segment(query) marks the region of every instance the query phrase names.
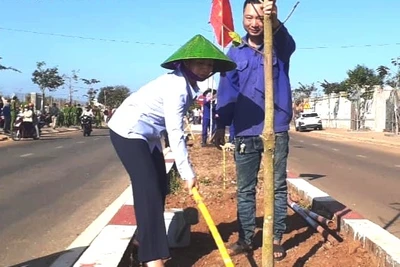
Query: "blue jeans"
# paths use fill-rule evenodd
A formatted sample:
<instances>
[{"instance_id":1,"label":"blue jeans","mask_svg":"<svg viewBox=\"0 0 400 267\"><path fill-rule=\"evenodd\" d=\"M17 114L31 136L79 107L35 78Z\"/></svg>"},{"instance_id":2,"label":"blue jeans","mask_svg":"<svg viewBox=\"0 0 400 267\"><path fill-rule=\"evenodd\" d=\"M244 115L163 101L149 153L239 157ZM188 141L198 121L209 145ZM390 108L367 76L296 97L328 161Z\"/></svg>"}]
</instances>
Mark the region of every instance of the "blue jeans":
<instances>
[{"instance_id":1,"label":"blue jeans","mask_svg":"<svg viewBox=\"0 0 400 267\"><path fill-rule=\"evenodd\" d=\"M253 239L256 226L256 192L257 178L260 167L264 147L261 137L255 136L253 137L236 137L235 142L235 155L237 179L237 216L239 228L239 242L245 243L251 246ZM274 240L281 240L282 236L286 229L286 225L285 221L287 213L287 185L286 181L287 175L287 161L289 149L289 137L288 132L275 133L275 138L276 144L274 158L274 186L275 192L274 215ZM244 151L240 151L240 144L246 145Z\"/></svg>"}]
</instances>

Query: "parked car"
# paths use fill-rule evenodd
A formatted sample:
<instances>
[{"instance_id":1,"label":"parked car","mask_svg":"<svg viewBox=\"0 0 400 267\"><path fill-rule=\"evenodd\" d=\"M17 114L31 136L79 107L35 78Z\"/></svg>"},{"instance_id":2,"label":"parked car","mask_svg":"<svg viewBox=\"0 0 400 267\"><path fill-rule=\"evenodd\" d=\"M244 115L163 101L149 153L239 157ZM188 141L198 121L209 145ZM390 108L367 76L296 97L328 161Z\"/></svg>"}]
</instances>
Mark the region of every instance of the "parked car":
<instances>
[{"instance_id":1,"label":"parked car","mask_svg":"<svg viewBox=\"0 0 400 267\"><path fill-rule=\"evenodd\" d=\"M309 129L318 130L323 130L322 121L319 116L318 113L314 112L304 112L299 114L299 116L295 121L296 132L297 131L301 131Z\"/></svg>"}]
</instances>

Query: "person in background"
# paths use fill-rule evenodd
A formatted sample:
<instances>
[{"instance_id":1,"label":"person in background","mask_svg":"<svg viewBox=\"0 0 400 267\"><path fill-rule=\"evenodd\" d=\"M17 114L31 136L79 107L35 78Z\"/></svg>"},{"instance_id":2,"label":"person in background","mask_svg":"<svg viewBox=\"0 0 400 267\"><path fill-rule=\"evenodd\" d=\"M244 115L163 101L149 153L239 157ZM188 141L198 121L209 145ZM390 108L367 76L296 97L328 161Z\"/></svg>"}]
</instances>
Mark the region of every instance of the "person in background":
<instances>
[{"instance_id":1,"label":"person in background","mask_svg":"<svg viewBox=\"0 0 400 267\"><path fill-rule=\"evenodd\" d=\"M11 115L10 100L6 100L6 101L3 108L4 124L3 129L4 133L10 134L11 124Z\"/></svg>"},{"instance_id":2,"label":"person in background","mask_svg":"<svg viewBox=\"0 0 400 267\"><path fill-rule=\"evenodd\" d=\"M92 119L94 116L92 109L90 105L88 105L83 111L80 117L87 116L91 117Z\"/></svg>"},{"instance_id":3,"label":"person in background","mask_svg":"<svg viewBox=\"0 0 400 267\"><path fill-rule=\"evenodd\" d=\"M184 135L183 120L187 112L199 93L198 81L203 81L217 72L229 71L235 68L236 64L229 59L215 46L201 35L196 35L165 61L161 66L172 71L153 80L125 99L113 114L108 124L111 141L131 180L137 221L137 232L134 238L135 242L138 246L138 258L148 266L164 266L163 260L170 257L164 219L164 209L168 183L160 137L167 133L170 146L175 158L175 163L189 193L197 184L196 176L190 164Z\"/></svg>"},{"instance_id":4,"label":"person in background","mask_svg":"<svg viewBox=\"0 0 400 267\"><path fill-rule=\"evenodd\" d=\"M193 124L199 124L199 116L200 110L198 108L194 108L193 111L193 115L194 119Z\"/></svg>"},{"instance_id":5,"label":"person in background","mask_svg":"<svg viewBox=\"0 0 400 267\"><path fill-rule=\"evenodd\" d=\"M69 104L70 103L65 103L63 110L63 126L69 127L71 122L71 116L70 118L71 112L71 108Z\"/></svg>"},{"instance_id":6,"label":"person in background","mask_svg":"<svg viewBox=\"0 0 400 267\"><path fill-rule=\"evenodd\" d=\"M261 136L264 124L265 97L263 43L264 33L263 16L270 16L274 35L273 40L274 116L275 145L274 156L274 187L275 197L274 220L274 258L278 261L285 257L286 252L281 245L282 236L286 229L285 221L287 212L287 189L286 178L289 137L288 133L290 122L292 118L292 97L289 76L290 57L295 50L295 42L284 25L277 19L277 8L274 1L266 0L262 3L257 0L245 0L243 10L243 24L247 34L242 38L243 42L237 47L231 47L227 54L237 65L236 69L221 76L217 98L218 129L215 135L215 142L218 148L224 143L225 127L230 126L233 121L235 140L235 159L237 179L237 199L239 240L229 248L232 255L251 252L256 225L256 191L257 179L264 148Z\"/></svg>"},{"instance_id":7,"label":"person in background","mask_svg":"<svg viewBox=\"0 0 400 267\"><path fill-rule=\"evenodd\" d=\"M202 147L206 146L209 132L210 130L214 135L216 128L215 116L216 108L215 100L216 90L214 89L208 89L203 93L204 99L203 106L202 127L202 141L201 145Z\"/></svg>"},{"instance_id":8,"label":"person in background","mask_svg":"<svg viewBox=\"0 0 400 267\"><path fill-rule=\"evenodd\" d=\"M28 109L32 111L32 119L33 127L35 128L36 134L36 138L40 138L40 133L38 123L39 125L39 120L33 103L29 103L28 105Z\"/></svg>"},{"instance_id":9,"label":"person in background","mask_svg":"<svg viewBox=\"0 0 400 267\"><path fill-rule=\"evenodd\" d=\"M79 125L80 123L80 118L83 111L82 106L81 108L81 104L77 104L76 111L76 115L75 113L76 119L76 123L77 121L76 125Z\"/></svg>"},{"instance_id":10,"label":"person in background","mask_svg":"<svg viewBox=\"0 0 400 267\"><path fill-rule=\"evenodd\" d=\"M60 111L59 108L58 108L56 103L53 103L51 108L50 106L49 112L51 117L52 123L52 128L55 129L56 129L57 125L57 119L59 115Z\"/></svg>"},{"instance_id":11,"label":"person in background","mask_svg":"<svg viewBox=\"0 0 400 267\"><path fill-rule=\"evenodd\" d=\"M14 123L15 121L17 116L18 110L17 101L17 97L15 96L13 96L10 105L11 118L10 127L12 132L13 130Z\"/></svg>"},{"instance_id":12,"label":"person in background","mask_svg":"<svg viewBox=\"0 0 400 267\"><path fill-rule=\"evenodd\" d=\"M33 121L33 113L31 109L30 109L28 105L26 105L24 106L23 115L23 122L25 122L32 123Z\"/></svg>"}]
</instances>

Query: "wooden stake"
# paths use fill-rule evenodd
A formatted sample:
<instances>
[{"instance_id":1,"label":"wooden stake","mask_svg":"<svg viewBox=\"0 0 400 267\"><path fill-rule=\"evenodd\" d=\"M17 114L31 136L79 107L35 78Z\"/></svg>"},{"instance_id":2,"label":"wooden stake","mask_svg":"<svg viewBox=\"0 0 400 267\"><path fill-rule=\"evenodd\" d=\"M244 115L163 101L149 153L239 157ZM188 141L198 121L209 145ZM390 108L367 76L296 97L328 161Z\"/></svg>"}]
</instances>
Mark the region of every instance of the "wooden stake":
<instances>
[{"instance_id":1,"label":"wooden stake","mask_svg":"<svg viewBox=\"0 0 400 267\"><path fill-rule=\"evenodd\" d=\"M263 166L264 168L264 181L263 185L264 189L264 213L263 234L262 257L262 267L274 267L273 244L273 233L274 211L274 155L275 145L274 122L274 99L273 76L273 66L272 62L273 40L272 23L270 17L264 16L264 61L265 83L265 114L264 127L262 137L264 144Z\"/></svg>"}]
</instances>

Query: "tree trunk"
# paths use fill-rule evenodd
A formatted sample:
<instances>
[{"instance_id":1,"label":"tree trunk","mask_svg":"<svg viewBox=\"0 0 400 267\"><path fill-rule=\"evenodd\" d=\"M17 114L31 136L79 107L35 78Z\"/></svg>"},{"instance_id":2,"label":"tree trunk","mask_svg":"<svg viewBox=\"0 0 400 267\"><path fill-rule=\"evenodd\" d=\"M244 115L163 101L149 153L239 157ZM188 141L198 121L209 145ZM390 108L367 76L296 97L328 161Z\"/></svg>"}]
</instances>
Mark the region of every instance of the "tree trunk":
<instances>
[{"instance_id":1,"label":"tree trunk","mask_svg":"<svg viewBox=\"0 0 400 267\"><path fill-rule=\"evenodd\" d=\"M42 95L41 104L41 110L43 114L45 110L45 89L43 88L41 88Z\"/></svg>"},{"instance_id":2,"label":"tree trunk","mask_svg":"<svg viewBox=\"0 0 400 267\"><path fill-rule=\"evenodd\" d=\"M273 233L274 211L274 179L273 175L274 171L274 155L275 145L274 122L274 99L273 76L272 54L273 48L273 38L271 18L264 16L264 60L265 82L265 114L264 127L262 136L264 144L263 166L264 170L264 181L263 185L264 189L264 213L263 234L262 257L262 267L274 267L273 246Z\"/></svg>"}]
</instances>

